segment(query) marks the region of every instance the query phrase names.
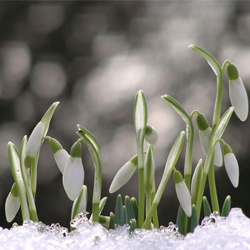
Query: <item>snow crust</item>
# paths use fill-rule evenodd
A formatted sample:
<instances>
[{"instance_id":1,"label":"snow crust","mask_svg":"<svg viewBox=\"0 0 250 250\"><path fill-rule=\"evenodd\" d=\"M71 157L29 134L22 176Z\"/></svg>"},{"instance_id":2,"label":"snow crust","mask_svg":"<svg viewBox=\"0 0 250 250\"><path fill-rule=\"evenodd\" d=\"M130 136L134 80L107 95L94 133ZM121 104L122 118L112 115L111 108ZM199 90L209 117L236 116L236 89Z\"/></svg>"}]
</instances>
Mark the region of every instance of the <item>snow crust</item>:
<instances>
[{"instance_id":1,"label":"snow crust","mask_svg":"<svg viewBox=\"0 0 250 250\"><path fill-rule=\"evenodd\" d=\"M207 250L211 249L216 250L227 250L231 249L236 250L241 250L250 249L250 220L242 212L240 208L233 208L228 217L224 218L213 215L203 220L202 225L196 228L194 232L189 234L185 237L179 234L177 229L174 224L170 223L169 227L162 227L158 230L137 230L130 234L126 225L115 230L108 230L99 224L91 224L87 221L86 217L82 216L71 223L71 226L77 227L74 231L69 233L67 229L62 227L58 224L54 224L47 226L41 223L37 223L26 221L22 226L18 226L11 229L6 229L0 228L0 249L5 250L19 250L23 249L28 250L65 250L103 250L101 249L110 250L168 250Z\"/></svg>"}]
</instances>

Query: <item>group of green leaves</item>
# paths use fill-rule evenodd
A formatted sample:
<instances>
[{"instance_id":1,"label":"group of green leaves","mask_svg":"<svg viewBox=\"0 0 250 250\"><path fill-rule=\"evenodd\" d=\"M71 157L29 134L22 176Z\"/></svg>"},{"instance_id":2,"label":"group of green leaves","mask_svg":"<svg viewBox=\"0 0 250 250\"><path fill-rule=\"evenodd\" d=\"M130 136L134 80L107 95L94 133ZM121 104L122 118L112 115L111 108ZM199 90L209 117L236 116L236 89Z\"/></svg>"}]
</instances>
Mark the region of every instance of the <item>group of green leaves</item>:
<instances>
[{"instance_id":1,"label":"group of green leaves","mask_svg":"<svg viewBox=\"0 0 250 250\"><path fill-rule=\"evenodd\" d=\"M134 120L137 150L133 157L119 169L110 186L109 193L114 193L127 183L134 173L138 170L138 201L134 198L125 197L123 205L121 194L117 196L115 211L106 216L101 215L108 197L101 198L102 180L101 149L96 139L84 126L77 125L79 138L73 145L69 154L58 141L47 135L50 121L57 106L58 102L52 104L35 128L28 139L25 135L19 150L12 142L8 142L8 151L11 170L14 179L14 183L6 200L6 217L8 221L12 221L21 206L22 220L29 220L38 221L38 217L35 202L38 159L43 141L48 140L57 165L62 175L64 189L69 198L74 202L72 208L71 219L87 208L88 189L84 184L84 169L82 163L82 144L86 145L92 158L95 167L92 201L92 212L90 218L92 222L99 222L108 228L114 228L118 225L128 224L131 231L138 227L148 229L159 228L157 209L166 186L172 175L174 181L177 197L180 203L177 218L177 224L181 233L185 234L192 231L198 224L200 218L202 203L205 215L209 215L213 210L224 216L229 213L231 200L230 196L226 197L222 210L220 211L217 195L214 167L224 164L230 180L234 186L238 187L239 177L239 172L237 160L231 148L222 138L233 112L243 121L248 117L248 98L245 88L235 65L227 59L221 66L213 56L204 50L194 45L188 46L206 59L216 76L217 80L217 91L212 122L210 126L204 115L196 109L189 114L179 102L169 95L160 96L179 114L186 124L186 131L181 131L174 143L168 155L162 177L158 186L155 180L154 146L157 142L158 136L156 131L147 121L148 115L146 98L142 90L137 92L134 104ZM223 74L226 68L229 81L229 95L232 105L225 113L221 115L222 96ZM195 116L199 135L205 159L200 159L195 168L193 164L193 148L195 128L194 123ZM184 175L175 167L185 144ZM209 184L212 207L204 196L204 191L207 178L209 179Z\"/></svg>"}]
</instances>

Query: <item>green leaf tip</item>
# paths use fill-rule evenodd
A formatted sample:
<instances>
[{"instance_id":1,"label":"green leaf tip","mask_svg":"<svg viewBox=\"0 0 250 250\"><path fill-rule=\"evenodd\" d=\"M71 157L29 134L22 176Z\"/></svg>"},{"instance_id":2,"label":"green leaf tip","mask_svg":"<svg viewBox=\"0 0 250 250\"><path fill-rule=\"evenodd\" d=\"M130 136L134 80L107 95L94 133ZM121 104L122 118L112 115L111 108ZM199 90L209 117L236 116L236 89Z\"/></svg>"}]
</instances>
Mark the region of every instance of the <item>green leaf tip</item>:
<instances>
[{"instance_id":1,"label":"green leaf tip","mask_svg":"<svg viewBox=\"0 0 250 250\"><path fill-rule=\"evenodd\" d=\"M59 141L53 138L52 137L49 141L49 144L51 149L54 155L57 151L58 151L62 149L63 149L63 148Z\"/></svg>"},{"instance_id":2,"label":"green leaf tip","mask_svg":"<svg viewBox=\"0 0 250 250\"><path fill-rule=\"evenodd\" d=\"M82 146L80 142L75 142L71 148L70 153L71 156L75 158L80 158L82 155Z\"/></svg>"},{"instance_id":3,"label":"green leaf tip","mask_svg":"<svg viewBox=\"0 0 250 250\"><path fill-rule=\"evenodd\" d=\"M239 73L237 68L236 65L232 64L229 64L227 68L227 73L229 80L237 80L239 77Z\"/></svg>"},{"instance_id":4,"label":"green leaf tip","mask_svg":"<svg viewBox=\"0 0 250 250\"><path fill-rule=\"evenodd\" d=\"M199 129L199 130L204 131L207 129L208 129L209 125L207 120L205 116L202 114L200 112L197 116L196 121L197 121L197 125Z\"/></svg>"}]
</instances>

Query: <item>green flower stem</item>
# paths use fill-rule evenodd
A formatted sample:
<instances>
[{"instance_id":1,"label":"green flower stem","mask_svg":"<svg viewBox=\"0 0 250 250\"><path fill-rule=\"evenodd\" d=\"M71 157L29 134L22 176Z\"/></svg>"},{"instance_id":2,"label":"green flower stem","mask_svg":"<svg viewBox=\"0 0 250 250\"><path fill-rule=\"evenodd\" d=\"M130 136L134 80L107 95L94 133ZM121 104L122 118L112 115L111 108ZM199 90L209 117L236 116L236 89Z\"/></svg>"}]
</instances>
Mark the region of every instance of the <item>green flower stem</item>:
<instances>
[{"instance_id":1,"label":"green flower stem","mask_svg":"<svg viewBox=\"0 0 250 250\"><path fill-rule=\"evenodd\" d=\"M21 171L24 184L28 201L29 207L29 211L31 220L36 221L38 221L38 219L34 197L32 193L31 186L30 188L29 183L27 169L25 166L26 149L27 143L27 136L24 136L21 146L20 159Z\"/></svg>"},{"instance_id":2,"label":"green flower stem","mask_svg":"<svg viewBox=\"0 0 250 250\"><path fill-rule=\"evenodd\" d=\"M139 90L136 95L134 105L134 121L136 136L137 151L138 157L138 172L139 190L138 199L139 203L138 210L138 228L141 228L142 225L144 220L144 208L145 204L144 183L144 159L143 148L145 135L146 131L147 121L147 108L146 99L143 91Z\"/></svg>"},{"instance_id":3,"label":"green flower stem","mask_svg":"<svg viewBox=\"0 0 250 250\"><path fill-rule=\"evenodd\" d=\"M213 120L213 124L212 128L214 128L219 120L221 115L221 110L222 98L223 82L222 73L220 70L220 74L217 77L217 91L215 103L214 109Z\"/></svg>"},{"instance_id":4,"label":"green flower stem","mask_svg":"<svg viewBox=\"0 0 250 250\"><path fill-rule=\"evenodd\" d=\"M200 216L202 201L203 196L206 182L207 176L206 172L204 171L202 171L202 175L200 184L199 188L199 192L198 194L196 207L197 209L197 218L199 221Z\"/></svg>"},{"instance_id":5,"label":"green flower stem","mask_svg":"<svg viewBox=\"0 0 250 250\"><path fill-rule=\"evenodd\" d=\"M31 188L34 200L35 198L37 186L37 161L33 162L33 163L30 168L30 178Z\"/></svg>"},{"instance_id":6,"label":"green flower stem","mask_svg":"<svg viewBox=\"0 0 250 250\"><path fill-rule=\"evenodd\" d=\"M220 210L218 200L217 191L216 187L215 178L214 166L213 159L210 164L210 166L208 174L209 186L211 199L213 211L217 211L220 215Z\"/></svg>"},{"instance_id":7,"label":"green flower stem","mask_svg":"<svg viewBox=\"0 0 250 250\"><path fill-rule=\"evenodd\" d=\"M93 160L95 169L94 178L93 194L92 201L92 221L94 222L98 222L99 220L99 205L101 197L102 176L102 168L99 154L95 146L92 142L86 135L83 131L78 131L77 134L81 137L78 141L83 142L86 144Z\"/></svg>"},{"instance_id":8,"label":"green flower stem","mask_svg":"<svg viewBox=\"0 0 250 250\"><path fill-rule=\"evenodd\" d=\"M191 180L192 166L193 152L194 134L194 130L193 125L190 119L186 129L187 130L186 133L187 141L185 158L184 171L184 179L187 186L190 191Z\"/></svg>"},{"instance_id":9,"label":"green flower stem","mask_svg":"<svg viewBox=\"0 0 250 250\"><path fill-rule=\"evenodd\" d=\"M182 150L185 137L185 133L186 132L182 131L177 138L169 154L164 170L159 186L157 190L150 209L142 226L142 228L148 228L149 225L152 217L155 213L155 211L156 211L167 183L170 177L178 159L180 154Z\"/></svg>"}]
</instances>

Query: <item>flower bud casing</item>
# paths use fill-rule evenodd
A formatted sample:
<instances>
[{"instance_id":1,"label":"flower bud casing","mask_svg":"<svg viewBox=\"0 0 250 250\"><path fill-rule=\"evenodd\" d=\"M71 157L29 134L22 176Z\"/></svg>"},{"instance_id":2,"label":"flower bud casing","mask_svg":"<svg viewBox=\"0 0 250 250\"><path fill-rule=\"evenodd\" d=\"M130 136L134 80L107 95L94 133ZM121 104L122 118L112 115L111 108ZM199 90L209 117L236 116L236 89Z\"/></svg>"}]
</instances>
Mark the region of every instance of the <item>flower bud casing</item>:
<instances>
[{"instance_id":1,"label":"flower bud casing","mask_svg":"<svg viewBox=\"0 0 250 250\"><path fill-rule=\"evenodd\" d=\"M41 143L43 136L43 125L41 121L40 121L33 130L29 138L27 143L26 154L26 161L28 166L30 166L30 163L35 159L40 148Z\"/></svg>"}]
</instances>

